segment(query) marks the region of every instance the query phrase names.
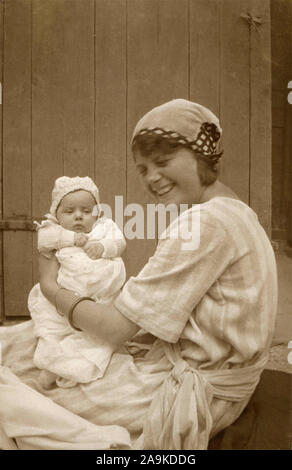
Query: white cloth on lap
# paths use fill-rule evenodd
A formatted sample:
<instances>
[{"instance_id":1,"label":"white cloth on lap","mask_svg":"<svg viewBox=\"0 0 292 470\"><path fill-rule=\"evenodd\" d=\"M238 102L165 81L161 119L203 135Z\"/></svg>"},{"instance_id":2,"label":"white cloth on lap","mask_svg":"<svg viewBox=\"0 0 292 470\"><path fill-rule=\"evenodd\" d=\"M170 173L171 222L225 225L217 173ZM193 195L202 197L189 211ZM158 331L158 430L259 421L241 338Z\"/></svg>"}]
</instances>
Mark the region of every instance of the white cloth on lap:
<instances>
[{"instance_id":1,"label":"white cloth on lap","mask_svg":"<svg viewBox=\"0 0 292 470\"><path fill-rule=\"evenodd\" d=\"M40 290L39 283L31 291L29 297L29 307L32 318L34 322L34 333L38 340L34 355L34 363L40 369L46 369L58 376L73 382L85 383L102 377L109 362L112 354L111 348L104 344L100 344L86 333L73 330L69 324L66 318L62 317L57 313L55 308L43 295Z\"/></svg>"},{"instance_id":2,"label":"white cloth on lap","mask_svg":"<svg viewBox=\"0 0 292 470\"><path fill-rule=\"evenodd\" d=\"M129 449L131 445L129 434L126 429L116 425L102 426L97 426L65 409L23 383L13 374L9 368L0 366L0 403L5 404L5 408L1 409L0 426L4 431L0 435L0 446L5 450L13 448L9 438L14 438L19 448L23 450L72 450L121 449Z\"/></svg>"}]
</instances>

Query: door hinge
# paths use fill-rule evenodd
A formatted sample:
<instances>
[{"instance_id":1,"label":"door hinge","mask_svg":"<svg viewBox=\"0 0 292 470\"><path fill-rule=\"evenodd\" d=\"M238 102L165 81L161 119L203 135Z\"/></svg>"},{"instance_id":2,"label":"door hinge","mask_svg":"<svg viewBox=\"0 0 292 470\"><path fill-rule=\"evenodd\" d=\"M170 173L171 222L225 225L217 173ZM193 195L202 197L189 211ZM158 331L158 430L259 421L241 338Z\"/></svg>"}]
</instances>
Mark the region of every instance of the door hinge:
<instances>
[{"instance_id":1,"label":"door hinge","mask_svg":"<svg viewBox=\"0 0 292 470\"><path fill-rule=\"evenodd\" d=\"M36 229L36 224L34 224L34 220L40 221L39 220L41 219L37 218L32 219L32 218L27 219L15 218L8 218L6 219L0 219L0 230L3 231L35 231Z\"/></svg>"}]
</instances>

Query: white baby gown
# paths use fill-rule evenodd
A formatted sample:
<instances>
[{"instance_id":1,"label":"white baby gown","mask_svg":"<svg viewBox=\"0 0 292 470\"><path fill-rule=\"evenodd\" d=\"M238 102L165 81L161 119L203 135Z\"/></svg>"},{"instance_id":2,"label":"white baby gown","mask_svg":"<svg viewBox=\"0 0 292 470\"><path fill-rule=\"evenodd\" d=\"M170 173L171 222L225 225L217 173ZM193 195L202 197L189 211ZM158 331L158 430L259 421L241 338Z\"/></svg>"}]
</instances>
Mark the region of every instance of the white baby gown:
<instances>
[{"instance_id":1,"label":"white baby gown","mask_svg":"<svg viewBox=\"0 0 292 470\"><path fill-rule=\"evenodd\" d=\"M59 314L53 304L48 301L41 292L39 283L31 289L28 299L28 305L34 325L34 334L39 339L34 356L34 363L40 369L45 369L59 376L56 381L59 386L66 387L72 382L87 383L102 377L111 358L112 350L108 345L98 343L96 339L91 337L85 332L79 332L70 327L67 319ZM107 303L113 301L125 281L126 275L123 261L120 257L112 258L102 258L95 260L90 259L81 247L66 247L57 251L56 256L60 264L57 282L62 286L77 293L81 296L91 296L96 302Z\"/></svg>"}]
</instances>

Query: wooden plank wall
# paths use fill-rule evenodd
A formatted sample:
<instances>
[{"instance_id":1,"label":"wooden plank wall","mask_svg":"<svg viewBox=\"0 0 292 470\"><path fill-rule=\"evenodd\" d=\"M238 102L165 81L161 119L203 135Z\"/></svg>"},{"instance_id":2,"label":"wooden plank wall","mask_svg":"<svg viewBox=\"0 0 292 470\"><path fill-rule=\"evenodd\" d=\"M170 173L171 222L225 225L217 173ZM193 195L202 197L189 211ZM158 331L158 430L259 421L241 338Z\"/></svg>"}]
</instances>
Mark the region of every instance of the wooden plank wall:
<instances>
[{"instance_id":1,"label":"wooden plank wall","mask_svg":"<svg viewBox=\"0 0 292 470\"><path fill-rule=\"evenodd\" d=\"M3 75L3 218L11 217L20 218L32 216L32 177L31 154L32 150L31 141L32 125L31 64L32 42L31 37L32 3L25 0L4 1L4 50ZM21 315L25 313L25 299L32 285L32 261L33 249L31 232L17 232L3 231L3 242L4 300L5 315Z\"/></svg>"},{"instance_id":2,"label":"wooden plank wall","mask_svg":"<svg viewBox=\"0 0 292 470\"><path fill-rule=\"evenodd\" d=\"M238 194L244 202L249 203L249 173L250 169L249 146L249 133L251 114L249 98L250 92L250 55L249 51L250 43L250 33L248 24L240 15L246 11L247 2L235 2L228 0L228 14L226 18L225 13L225 1L220 3L221 13L220 17L221 43L221 55L220 66L221 74L220 113L222 125L224 132L224 148L228 149L223 162L223 178L226 183L232 187L236 187ZM240 172L238 170L240 164Z\"/></svg>"},{"instance_id":3,"label":"wooden plank wall","mask_svg":"<svg viewBox=\"0 0 292 470\"><path fill-rule=\"evenodd\" d=\"M152 108L175 97L189 98L188 57L188 2L184 0L173 0L163 1L151 0L147 1L129 0L127 7L127 42L128 46L127 55L128 59L127 70L127 134L129 143L135 125L140 117ZM155 246L155 240L145 240L135 239L128 242L127 268L129 274L135 274L145 263L154 250ZM131 155L130 149L128 146L127 159L127 204L139 202L144 206L151 201L140 185Z\"/></svg>"},{"instance_id":4,"label":"wooden plank wall","mask_svg":"<svg viewBox=\"0 0 292 470\"><path fill-rule=\"evenodd\" d=\"M209 107L220 117L224 131L224 158L222 168L222 180L238 192L239 196L256 210L266 229L270 231L271 202L270 145L270 41L269 0L83 0L4 0L2 8L5 38L3 52L3 217L40 217L49 210L51 191L56 177L64 175L92 176L100 189L101 201L111 206L115 218L115 195L123 196L123 208L132 203L146 204L150 201L139 183L129 147L132 131L138 119L151 108L171 99L180 97L199 102ZM27 315L26 301L29 290L38 279L36 249L36 235L28 232L4 232L4 299L6 316ZM154 250L156 240L129 239L125 259L128 276L136 274ZM258 29L241 15L250 12L264 19ZM123 225L136 214L129 212L119 223Z\"/></svg>"},{"instance_id":5,"label":"wooden plank wall","mask_svg":"<svg viewBox=\"0 0 292 470\"><path fill-rule=\"evenodd\" d=\"M254 0L250 2L254 17L259 19L260 24L250 24L250 126L249 146L250 150L249 159L250 163L249 178L249 202L251 207L255 209L259 216L261 222L271 236L272 200L272 191L271 182L272 178L271 167L272 163L271 158L272 121L271 108L271 40L270 29L265 26L270 23L270 4L266 3L266 7L263 11L263 4L262 0Z\"/></svg>"},{"instance_id":6,"label":"wooden plank wall","mask_svg":"<svg viewBox=\"0 0 292 470\"><path fill-rule=\"evenodd\" d=\"M95 103L94 64L94 0L83 2L76 0L51 0L47 2L40 0L33 0L32 5L32 124L32 214L39 216L49 211L52 187L56 178L62 175L73 176L77 175L95 177L94 144L95 127L94 122ZM34 283L38 275L37 265L36 248L34 241Z\"/></svg>"}]
</instances>

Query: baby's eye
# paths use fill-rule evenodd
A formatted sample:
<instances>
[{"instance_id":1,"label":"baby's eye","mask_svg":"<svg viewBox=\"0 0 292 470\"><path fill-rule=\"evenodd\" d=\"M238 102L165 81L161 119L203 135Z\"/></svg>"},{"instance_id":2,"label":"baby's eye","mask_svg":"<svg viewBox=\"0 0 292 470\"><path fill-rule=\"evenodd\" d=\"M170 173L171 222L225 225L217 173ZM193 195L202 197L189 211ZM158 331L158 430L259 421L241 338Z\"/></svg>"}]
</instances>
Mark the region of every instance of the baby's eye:
<instances>
[{"instance_id":1,"label":"baby's eye","mask_svg":"<svg viewBox=\"0 0 292 470\"><path fill-rule=\"evenodd\" d=\"M90 209L84 209L84 213L89 214L92 212Z\"/></svg>"},{"instance_id":2,"label":"baby's eye","mask_svg":"<svg viewBox=\"0 0 292 470\"><path fill-rule=\"evenodd\" d=\"M72 209L66 209L64 212L67 214L71 214L72 213Z\"/></svg>"}]
</instances>

